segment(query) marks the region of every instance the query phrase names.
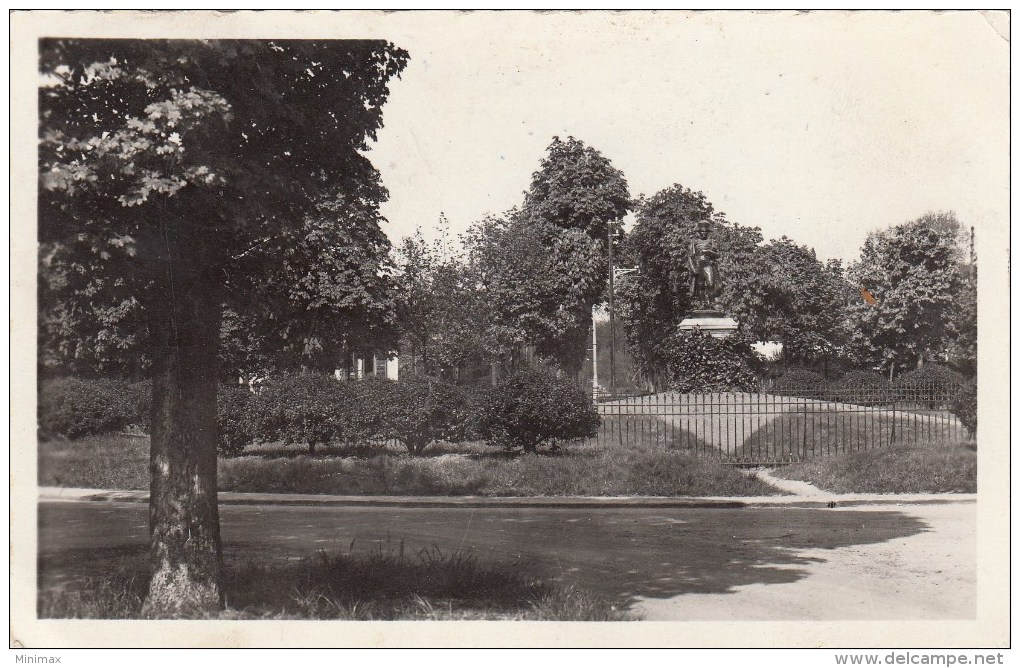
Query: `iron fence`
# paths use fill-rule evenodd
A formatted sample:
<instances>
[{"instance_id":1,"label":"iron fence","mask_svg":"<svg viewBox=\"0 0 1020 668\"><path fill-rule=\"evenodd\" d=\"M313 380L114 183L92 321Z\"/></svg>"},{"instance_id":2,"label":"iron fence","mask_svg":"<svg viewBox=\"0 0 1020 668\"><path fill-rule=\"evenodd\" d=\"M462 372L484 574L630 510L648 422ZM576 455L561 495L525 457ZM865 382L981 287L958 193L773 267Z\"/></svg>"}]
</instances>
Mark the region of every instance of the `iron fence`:
<instances>
[{"instance_id":1,"label":"iron fence","mask_svg":"<svg viewBox=\"0 0 1020 668\"><path fill-rule=\"evenodd\" d=\"M961 387L954 384L932 384L905 388L815 388L793 389L763 387L753 392L686 393L668 392L638 395L600 394L595 399L603 423L594 442L599 447L659 447L718 457L728 463L749 465L789 463L844 453L911 443L967 440L971 435L949 410Z\"/></svg>"}]
</instances>

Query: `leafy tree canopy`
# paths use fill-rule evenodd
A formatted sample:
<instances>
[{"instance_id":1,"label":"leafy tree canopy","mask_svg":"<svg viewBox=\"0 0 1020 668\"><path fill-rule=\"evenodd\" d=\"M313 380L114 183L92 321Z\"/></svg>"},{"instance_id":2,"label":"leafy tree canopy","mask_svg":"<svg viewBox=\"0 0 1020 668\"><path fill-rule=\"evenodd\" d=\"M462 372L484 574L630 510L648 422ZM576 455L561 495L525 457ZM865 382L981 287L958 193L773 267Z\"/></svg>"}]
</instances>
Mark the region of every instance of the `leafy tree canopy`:
<instances>
[{"instance_id":1,"label":"leafy tree canopy","mask_svg":"<svg viewBox=\"0 0 1020 668\"><path fill-rule=\"evenodd\" d=\"M592 307L603 300L608 279L608 235L632 206L624 175L596 150L571 137L565 140L555 137L533 178L522 207L499 217L490 216L475 226L466 237L471 263L493 312L491 332L497 348L507 352L520 345L534 345L537 353L570 373L578 371L584 358Z\"/></svg>"},{"instance_id":2,"label":"leafy tree canopy","mask_svg":"<svg viewBox=\"0 0 1020 668\"><path fill-rule=\"evenodd\" d=\"M691 309L687 258L690 240L695 236L695 223L709 217L716 221L712 234L720 250L719 270L723 281L721 300L728 310L739 310L745 297L744 285L753 279L754 271L751 261L762 239L760 230L728 222L723 214L716 213L713 206L703 193L676 184L638 202L637 220L626 240L625 257L637 264L638 272L628 276L617 285L621 317L635 359L649 378L657 376L672 356L666 346L679 324Z\"/></svg>"},{"instance_id":3,"label":"leafy tree canopy","mask_svg":"<svg viewBox=\"0 0 1020 668\"><path fill-rule=\"evenodd\" d=\"M598 151L572 136L564 140L554 137L538 170L534 174L522 208L528 217L564 230L579 230L592 239L606 239L611 224L622 219L631 208L631 200L626 180L622 172Z\"/></svg>"},{"instance_id":4,"label":"leafy tree canopy","mask_svg":"<svg viewBox=\"0 0 1020 668\"><path fill-rule=\"evenodd\" d=\"M757 248L739 276L738 290L730 290L732 312L757 340L782 342L783 358L788 363L808 363L822 361L836 354L844 343L846 306L849 294L841 263L835 260L824 263L818 260L813 249L797 244L784 236Z\"/></svg>"},{"instance_id":5,"label":"leafy tree canopy","mask_svg":"<svg viewBox=\"0 0 1020 668\"><path fill-rule=\"evenodd\" d=\"M44 40L41 46L40 239L42 246L43 344L59 358L115 369L123 365L115 353L145 354L146 321L138 311L168 279L165 268L170 257L178 279L200 273L220 287L222 300L276 340L298 353L322 350L338 330L369 322L373 337L392 325L392 303L383 266L389 249L379 226L378 204L387 196L376 171L362 153L381 125L381 106L388 92L387 80L402 69L408 54L381 41L322 41Z\"/></svg>"},{"instance_id":6,"label":"leafy tree canopy","mask_svg":"<svg viewBox=\"0 0 1020 668\"><path fill-rule=\"evenodd\" d=\"M397 311L401 334L401 357L404 368L412 373L438 377L457 382L469 382L477 376L488 373L488 364L495 356L487 334L489 310L460 249L455 246L446 234L444 217L440 222L443 235L435 241L427 241L419 230L413 235L404 239L396 250L397 278Z\"/></svg>"},{"instance_id":7,"label":"leafy tree canopy","mask_svg":"<svg viewBox=\"0 0 1020 668\"><path fill-rule=\"evenodd\" d=\"M863 246L860 259L849 267L849 281L854 288L867 291L870 299L860 297L852 301L850 306L851 350L859 364L911 369L926 360L945 360L952 342L952 324L960 309L957 301L965 285L965 253L961 226L953 213L928 213L916 220L884 230L870 232Z\"/></svg>"}]
</instances>

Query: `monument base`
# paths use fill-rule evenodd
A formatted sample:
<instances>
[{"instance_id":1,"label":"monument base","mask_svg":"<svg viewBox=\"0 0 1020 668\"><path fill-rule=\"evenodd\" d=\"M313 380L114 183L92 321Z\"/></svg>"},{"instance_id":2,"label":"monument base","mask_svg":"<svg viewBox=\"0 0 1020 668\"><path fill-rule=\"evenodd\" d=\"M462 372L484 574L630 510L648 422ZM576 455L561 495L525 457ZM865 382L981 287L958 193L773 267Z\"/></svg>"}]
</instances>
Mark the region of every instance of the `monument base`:
<instances>
[{"instance_id":1,"label":"monument base","mask_svg":"<svg viewBox=\"0 0 1020 668\"><path fill-rule=\"evenodd\" d=\"M679 325L678 330L687 331L699 330L716 338L726 338L738 329L737 321L720 311L712 309L698 309L690 312Z\"/></svg>"}]
</instances>

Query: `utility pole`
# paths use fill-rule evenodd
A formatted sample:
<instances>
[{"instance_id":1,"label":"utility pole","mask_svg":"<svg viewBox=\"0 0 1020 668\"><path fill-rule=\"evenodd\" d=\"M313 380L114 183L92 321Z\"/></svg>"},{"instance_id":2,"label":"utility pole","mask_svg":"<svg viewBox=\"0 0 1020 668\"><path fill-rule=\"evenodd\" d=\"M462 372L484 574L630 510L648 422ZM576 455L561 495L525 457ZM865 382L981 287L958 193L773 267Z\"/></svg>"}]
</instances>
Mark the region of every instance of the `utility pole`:
<instances>
[{"instance_id":1,"label":"utility pole","mask_svg":"<svg viewBox=\"0 0 1020 668\"><path fill-rule=\"evenodd\" d=\"M614 295L615 291L614 270L614 248L615 232L612 225L610 225L609 232L608 256L609 266L609 317L610 339L610 369L609 390L611 393L615 391L615 349L616 345Z\"/></svg>"},{"instance_id":2,"label":"utility pole","mask_svg":"<svg viewBox=\"0 0 1020 668\"><path fill-rule=\"evenodd\" d=\"M970 243L969 254L970 268L972 276L976 276L976 261L977 261L975 249L975 237L974 226L970 226Z\"/></svg>"},{"instance_id":3,"label":"utility pole","mask_svg":"<svg viewBox=\"0 0 1020 668\"><path fill-rule=\"evenodd\" d=\"M610 338L610 377L609 384L610 392L615 392L615 359L616 339L615 316L615 282L617 277L637 272L637 267L632 268L616 269L614 265L614 243L616 236L620 231L611 226L608 237L609 283L609 297L608 302Z\"/></svg>"},{"instance_id":4,"label":"utility pole","mask_svg":"<svg viewBox=\"0 0 1020 668\"><path fill-rule=\"evenodd\" d=\"M596 309L596 305L592 305L592 368L592 390L593 398L597 403L598 397L598 383L597 360L597 324L595 319Z\"/></svg>"}]
</instances>

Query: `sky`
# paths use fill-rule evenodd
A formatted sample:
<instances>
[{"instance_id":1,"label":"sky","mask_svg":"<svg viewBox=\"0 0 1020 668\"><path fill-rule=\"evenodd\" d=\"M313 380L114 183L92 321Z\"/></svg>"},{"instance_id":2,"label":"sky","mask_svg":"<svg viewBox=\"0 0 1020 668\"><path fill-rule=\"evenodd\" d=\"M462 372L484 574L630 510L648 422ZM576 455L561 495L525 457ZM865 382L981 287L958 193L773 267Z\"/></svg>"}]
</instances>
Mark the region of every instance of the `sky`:
<instances>
[{"instance_id":1,"label":"sky","mask_svg":"<svg viewBox=\"0 0 1020 668\"><path fill-rule=\"evenodd\" d=\"M967 226L1007 225L1009 218L1009 24L1002 14L910 12L791 12L491 13L390 14L379 33L410 52L410 63L392 87L378 139L369 153L391 195L383 207L386 233L395 241L420 227L432 237L442 211L455 235L486 215L518 205L553 136L574 136L598 150L626 175L632 196L652 194L675 183L701 191L732 221L761 228L766 239L784 235L816 249L820 258L854 259L868 231L906 222L932 210L953 210Z\"/></svg>"}]
</instances>

